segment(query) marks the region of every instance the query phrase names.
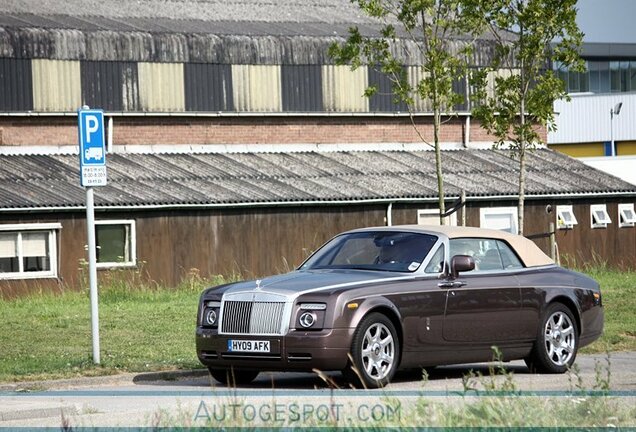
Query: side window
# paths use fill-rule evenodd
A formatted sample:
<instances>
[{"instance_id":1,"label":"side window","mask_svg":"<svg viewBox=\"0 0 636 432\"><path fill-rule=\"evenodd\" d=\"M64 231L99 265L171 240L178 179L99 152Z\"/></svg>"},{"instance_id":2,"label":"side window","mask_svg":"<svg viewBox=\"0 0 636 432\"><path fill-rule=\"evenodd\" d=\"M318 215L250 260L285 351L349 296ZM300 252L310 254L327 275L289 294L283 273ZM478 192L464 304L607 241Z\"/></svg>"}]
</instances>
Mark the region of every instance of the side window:
<instances>
[{"instance_id":1,"label":"side window","mask_svg":"<svg viewBox=\"0 0 636 432\"><path fill-rule=\"evenodd\" d=\"M428 264L425 269L425 273L441 273L444 268L444 245L442 244L437 250Z\"/></svg>"},{"instance_id":2,"label":"side window","mask_svg":"<svg viewBox=\"0 0 636 432\"><path fill-rule=\"evenodd\" d=\"M485 249L479 261L478 266L478 270L482 271L503 270L503 265L501 256L495 242L489 241L492 243L491 247Z\"/></svg>"},{"instance_id":3,"label":"side window","mask_svg":"<svg viewBox=\"0 0 636 432\"><path fill-rule=\"evenodd\" d=\"M502 260L504 269L512 269L523 268L523 265L516 255L507 244L502 241L498 240L497 243L498 248L501 255Z\"/></svg>"},{"instance_id":4,"label":"side window","mask_svg":"<svg viewBox=\"0 0 636 432\"><path fill-rule=\"evenodd\" d=\"M472 257L475 261L475 272L503 270L504 267L502 258L496 240L481 238L459 238L450 240L450 256L459 255L467 255Z\"/></svg>"}]
</instances>

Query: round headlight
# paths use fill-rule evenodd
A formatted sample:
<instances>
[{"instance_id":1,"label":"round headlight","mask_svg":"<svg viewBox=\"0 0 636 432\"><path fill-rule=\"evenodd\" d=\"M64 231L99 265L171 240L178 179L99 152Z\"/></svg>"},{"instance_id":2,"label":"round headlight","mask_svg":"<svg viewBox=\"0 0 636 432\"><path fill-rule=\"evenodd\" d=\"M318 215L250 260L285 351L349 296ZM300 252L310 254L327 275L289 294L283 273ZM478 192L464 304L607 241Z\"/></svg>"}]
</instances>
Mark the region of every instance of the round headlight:
<instances>
[{"instance_id":1,"label":"round headlight","mask_svg":"<svg viewBox=\"0 0 636 432\"><path fill-rule=\"evenodd\" d=\"M217 313L214 309L210 309L205 315L205 320L206 324L212 326L216 324L217 320Z\"/></svg>"},{"instance_id":2,"label":"round headlight","mask_svg":"<svg viewBox=\"0 0 636 432\"><path fill-rule=\"evenodd\" d=\"M299 320L299 324L300 323L302 327L307 328L313 326L316 321L316 317L314 313L310 312L305 312L300 316Z\"/></svg>"}]
</instances>

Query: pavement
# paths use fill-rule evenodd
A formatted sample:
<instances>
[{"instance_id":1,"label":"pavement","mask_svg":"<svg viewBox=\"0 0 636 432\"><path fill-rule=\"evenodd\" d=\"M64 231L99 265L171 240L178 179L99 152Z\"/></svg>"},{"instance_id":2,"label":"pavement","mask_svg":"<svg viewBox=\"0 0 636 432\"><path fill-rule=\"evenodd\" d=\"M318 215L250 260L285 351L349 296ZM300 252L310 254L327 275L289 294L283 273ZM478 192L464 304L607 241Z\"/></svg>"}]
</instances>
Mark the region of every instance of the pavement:
<instances>
[{"instance_id":1,"label":"pavement","mask_svg":"<svg viewBox=\"0 0 636 432\"><path fill-rule=\"evenodd\" d=\"M559 375L530 374L522 361L505 363L505 369L491 376L490 371L496 364L479 364L444 366L432 369L426 379L422 379L422 371L406 371L398 373L390 385L380 390L349 389L339 373L261 373L251 385L228 389L218 384L203 370L131 374L23 383L0 384L0 429L20 427L132 427L165 426L252 426L278 424L291 425L328 425L343 419L368 425L370 421L383 421L382 426L403 425L401 411L410 406L415 407L424 398L435 403L456 403L468 397L493 396L492 389L506 397L512 381L515 397L524 396L549 398L572 397L572 392L604 390L608 380L612 396L631 406L636 405L636 352L621 352L608 355L579 355L576 362L578 372Z\"/></svg>"}]
</instances>

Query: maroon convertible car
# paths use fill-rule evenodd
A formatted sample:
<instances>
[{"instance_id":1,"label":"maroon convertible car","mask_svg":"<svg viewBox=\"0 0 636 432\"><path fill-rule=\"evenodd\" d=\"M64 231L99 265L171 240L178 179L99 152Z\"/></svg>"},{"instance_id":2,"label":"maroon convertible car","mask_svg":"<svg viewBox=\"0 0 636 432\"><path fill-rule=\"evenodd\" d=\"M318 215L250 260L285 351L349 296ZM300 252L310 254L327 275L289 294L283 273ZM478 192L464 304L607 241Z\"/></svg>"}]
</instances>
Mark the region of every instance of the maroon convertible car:
<instances>
[{"instance_id":1,"label":"maroon convertible car","mask_svg":"<svg viewBox=\"0 0 636 432\"><path fill-rule=\"evenodd\" d=\"M196 346L199 359L221 383L242 384L251 382L260 371L321 370L341 370L350 381L370 388L386 385L398 369L491 360L496 345L505 360L524 359L531 370L549 373L563 373L574 361L578 348L592 342L602 334L604 317L599 285L587 276L559 267L529 239L499 231L463 227L395 226L353 230L334 237L306 260L296 271L255 281L239 282L207 289L201 295L196 333Z\"/></svg>"}]
</instances>

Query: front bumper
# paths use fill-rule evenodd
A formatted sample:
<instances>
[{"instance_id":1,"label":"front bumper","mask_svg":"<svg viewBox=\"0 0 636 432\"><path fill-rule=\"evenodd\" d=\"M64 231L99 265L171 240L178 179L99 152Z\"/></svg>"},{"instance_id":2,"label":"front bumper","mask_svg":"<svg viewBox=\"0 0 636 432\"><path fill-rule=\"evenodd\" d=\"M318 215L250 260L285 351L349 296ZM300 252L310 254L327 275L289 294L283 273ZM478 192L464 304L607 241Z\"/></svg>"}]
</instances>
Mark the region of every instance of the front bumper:
<instances>
[{"instance_id":1,"label":"front bumper","mask_svg":"<svg viewBox=\"0 0 636 432\"><path fill-rule=\"evenodd\" d=\"M295 330L290 330L285 336L273 336L219 335L217 330L197 327L196 334L196 347L199 360L206 366L213 368L224 368L231 367L249 370L269 371L308 370L317 369L326 371L333 370L341 370L346 367L352 339L355 329L327 329L312 332ZM262 340L270 342L270 353L228 352L228 343L229 339L240 340Z\"/></svg>"}]
</instances>

